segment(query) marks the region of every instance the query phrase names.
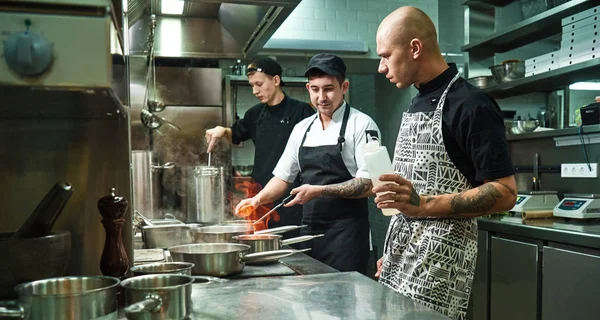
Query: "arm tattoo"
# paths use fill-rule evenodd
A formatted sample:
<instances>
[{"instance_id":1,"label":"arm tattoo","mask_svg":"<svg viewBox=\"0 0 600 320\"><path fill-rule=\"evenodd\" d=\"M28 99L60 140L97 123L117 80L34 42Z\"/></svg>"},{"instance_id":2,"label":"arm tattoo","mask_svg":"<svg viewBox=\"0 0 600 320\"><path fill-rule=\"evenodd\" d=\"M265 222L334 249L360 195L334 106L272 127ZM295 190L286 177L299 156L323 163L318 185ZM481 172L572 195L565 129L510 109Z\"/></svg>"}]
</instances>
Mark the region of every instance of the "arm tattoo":
<instances>
[{"instance_id":1,"label":"arm tattoo","mask_svg":"<svg viewBox=\"0 0 600 320\"><path fill-rule=\"evenodd\" d=\"M418 193L416 192L414 188L412 188L411 193L409 200L409 203L415 206L420 206L420 197Z\"/></svg>"},{"instance_id":2,"label":"arm tattoo","mask_svg":"<svg viewBox=\"0 0 600 320\"><path fill-rule=\"evenodd\" d=\"M493 180L490 182L495 182L501 185L509 191L512 195L517 196L517 192L513 189L504 183L501 182L497 180Z\"/></svg>"},{"instance_id":3,"label":"arm tattoo","mask_svg":"<svg viewBox=\"0 0 600 320\"><path fill-rule=\"evenodd\" d=\"M434 197L427 197L426 199L426 203L428 203L434 200Z\"/></svg>"},{"instance_id":4,"label":"arm tattoo","mask_svg":"<svg viewBox=\"0 0 600 320\"><path fill-rule=\"evenodd\" d=\"M353 178L353 179L340 183L326 186L323 192L323 196L331 196L343 198L362 198L368 196L372 188L372 183L370 179L362 178Z\"/></svg>"},{"instance_id":5,"label":"arm tattoo","mask_svg":"<svg viewBox=\"0 0 600 320\"><path fill-rule=\"evenodd\" d=\"M466 190L451 198L450 202L452 210L452 215L458 216L463 215L471 216L475 214L476 215L487 213L496 203L497 199L503 198L501 192L497 190L493 184L487 183L477 188L478 192L474 195L468 198L465 195Z\"/></svg>"}]
</instances>

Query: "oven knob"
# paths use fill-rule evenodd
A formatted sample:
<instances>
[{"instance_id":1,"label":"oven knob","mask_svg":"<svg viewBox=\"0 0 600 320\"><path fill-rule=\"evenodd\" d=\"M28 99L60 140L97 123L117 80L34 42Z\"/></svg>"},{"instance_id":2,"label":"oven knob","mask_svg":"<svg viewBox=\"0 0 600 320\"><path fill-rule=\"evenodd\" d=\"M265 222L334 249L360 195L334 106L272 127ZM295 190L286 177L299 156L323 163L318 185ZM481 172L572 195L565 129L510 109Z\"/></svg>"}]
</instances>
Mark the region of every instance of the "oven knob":
<instances>
[{"instance_id":1,"label":"oven knob","mask_svg":"<svg viewBox=\"0 0 600 320\"><path fill-rule=\"evenodd\" d=\"M40 75L48 69L52 61L52 44L43 36L37 33L29 31L11 34L4 42L4 56L10 68L17 73L23 76L33 76Z\"/></svg>"}]
</instances>

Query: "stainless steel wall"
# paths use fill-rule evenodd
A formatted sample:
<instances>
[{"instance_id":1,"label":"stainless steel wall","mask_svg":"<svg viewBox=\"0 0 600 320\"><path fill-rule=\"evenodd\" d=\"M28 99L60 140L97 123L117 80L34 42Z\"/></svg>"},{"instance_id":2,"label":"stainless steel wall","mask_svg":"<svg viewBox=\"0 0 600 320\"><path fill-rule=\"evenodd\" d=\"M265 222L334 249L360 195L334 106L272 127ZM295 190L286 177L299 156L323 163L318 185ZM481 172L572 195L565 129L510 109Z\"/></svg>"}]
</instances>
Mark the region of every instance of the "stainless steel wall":
<instances>
[{"instance_id":1,"label":"stainless steel wall","mask_svg":"<svg viewBox=\"0 0 600 320\"><path fill-rule=\"evenodd\" d=\"M186 220L186 206L184 172L187 167L194 166L207 165L208 161L207 146L204 136L206 130L224 124L222 77L221 69L217 68L168 67L160 66L156 68L156 95L153 94L154 85L150 84L149 99L155 99L165 104L165 109L155 114L174 124L181 130L164 125L158 129L151 130L144 126L140 119L141 110L147 108L144 104L144 98L147 89L146 80L147 61L145 56L130 56L131 72L131 128L132 150L145 150L153 152L155 164L161 165L167 162L176 163L174 168L154 172L157 176L157 185L152 187L159 189L161 196L153 213L149 214L150 218L160 218L166 213L171 213L181 219ZM211 165L224 167L228 174L231 167L231 146L219 143L211 158ZM144 192L139 189L152 189L138 181L133 181L135 194Z\"/></svg>"},{"instance_id":2,"label":"stainless steel wall","mask_svg":"<svg viewBox=\"0 0 600 320\"><path fill-rule=\"evenodd\" d=\"M539 154L540 162L542 166L551 165L559 165L563 163L585 163L582 146L580 145L561 147L556 147L553 138L510 141L509 145L512 156L513 163L516 165L523 165L532 166L535 153ZM540 184L541 190L558 191L560 198L565 193L600 193L600 186L598 179L561 178L559 173L542 173L540 176ZM532 173L517 173L516 176L518 190L532 190ZM589 160L593 163L597 163L600 156L600 144L586 145Z\"/></svg>"}]
</instances>

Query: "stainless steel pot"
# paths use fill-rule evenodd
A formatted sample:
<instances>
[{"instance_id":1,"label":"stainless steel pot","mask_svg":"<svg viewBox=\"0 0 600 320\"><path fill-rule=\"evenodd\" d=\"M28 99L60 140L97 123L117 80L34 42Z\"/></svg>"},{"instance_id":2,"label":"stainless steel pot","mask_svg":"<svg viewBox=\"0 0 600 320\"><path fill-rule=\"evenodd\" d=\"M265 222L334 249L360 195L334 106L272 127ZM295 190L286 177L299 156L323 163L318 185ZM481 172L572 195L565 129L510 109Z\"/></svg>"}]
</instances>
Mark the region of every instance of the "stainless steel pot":
<instances>
[{"instance_id":1,"label":"stainless steel pot","mask_svg":"<svg viewBox=\"0 0 600 320\"><path fill-rule=\"evenodd\" d=\"M239 243L249 245L250 247L249 252L252 253L268 251L277 250L281 249L284 245L287 245L307 241L315 238L324 236L324 234L302 236L283 240L281 235L268 234L260 235L256 235L246 235L234 236L233 239Z\"/></svg>"},{"instance_id":2,"label":"stainless steel pot","mask_svg":"<svg viewBox=\"0 0 600 320\"><path fill-rule=\"evenodd\" d=\"M14 288L18 295L18 302L4 303L5 306L13 305L7 309L0 306L0 317L37 320L37 319L52 320L79 320L83 319L106 320L116 320L118 311L116 296L119 279L105 276L83 276L79 277L66 277L45 279L22 284Z\"/></svg>"},{"instance_id":3,"label":"stainless steel pot","mask_svg":"<svg viewBox=\"0 0 600 320\"><path fill-rule=\"evenodd\" d=\"M32 281L63 276L65 275L69 263L71 252L71 233L68 231L55 231L49 236L25 239L12 239L13 233L0 233L0 251L2 254L2 261L0 264L0 299L17 299L16 293L13 289L19 284Z\"/></svg>"},{"instance_id":4,"label":"stainless steel pot","mask_svg":"<svg viewBox=\"0 0 600 320\"><path fill-rule=\"evenodd\" d=\"M249 234L254 232L253 226L250 224L240 224L240 225L218 226L208 226L196 228L192 228L189 230L189 234L192 240L192 243L235 243L232 237L240 235Z\"/></svg>"},{"instance_id":5,"label":"stainless steel pot","mask_svg":"<svg viewBox=\"0 0 600 320\"><path fill-rule=\"evenodd\" d=\"M192 238L190 237L189 230L203 226L199 224L173 224L175 225L142 226L141 228L143 241L146 249L158 248L162 248L164 249L173 246L192 243Z\"/></svg>"},{"instance_id":6,"label":"stainless steel pot","mask_svg":"<svg viewBox=\"0 0 600 320\"><path fill-rule=\"evenodd\" d=\"M289 256L300 251L297 250L282 250L263 252L250 254L246 254L250 248L250 246L243 244L215 243L207 243L203 244L195 244L178 246L169 248L170 253L174 261L190 262L195 265L192 269L192 274L197 275L218 276L226 276L238 273L242 271L246 262L258 262L275 261L281 258Z\"/></svg>"},{"instance_id":7,"label":"stainless steel pot","mask_svg":"<svg viewBox=\"0 0 600 320\"><path fill-rule=\"evenodd\" d=\"M136 320L141 319L188 319L192 311L191 297L193 278L185 275L165 274L154 274L130 278L120 283L125 290L125 302L127 306L124 310L128 319L132 319Z\"/></svg>"},{"instance_id":8,"label":"stainless steel pot","mask_svg":"<svg viewBox=\"0 0 600 320\"><path fill-rule=\"evenodd\" d=\"M135 276L154 274L170 274L191 275L191 270L194 265L193 263L181 262L166 262L162 263L156 263L140 265L130 268L130 270L133 274Z\"/></svg>"},{"instance_id":9,"label":"stainless steel pot","mask_svg":"<svg viewBox=\"0 0 600 320\"><path fill-rule=\"evenodd\" d=\"M174 167L172 163L167 163L163 165L159 165L155 164L156 159L154 153L150 151L134 150L132 153L132 175L133 197L134 201L133 208L145 214L149 218L159 218L162 213L161 193L162 189L162 169L170 169Z\"/></svg>"},{"instance_id":10,"label":"stainless steel pot","mask_svg":"<svg viewBox=\"0 0 600 320\"><path fill-rule=\"evenodd\" d=\"M185 184L185 193L186 197L185 206L185 211L187 214L187 218L186 222L199 223L216 223L226 220L226 187L224 171L222 167L196 166L192 167L185 167L183 173L183 181Z\"/></svg>"}]
</instances>

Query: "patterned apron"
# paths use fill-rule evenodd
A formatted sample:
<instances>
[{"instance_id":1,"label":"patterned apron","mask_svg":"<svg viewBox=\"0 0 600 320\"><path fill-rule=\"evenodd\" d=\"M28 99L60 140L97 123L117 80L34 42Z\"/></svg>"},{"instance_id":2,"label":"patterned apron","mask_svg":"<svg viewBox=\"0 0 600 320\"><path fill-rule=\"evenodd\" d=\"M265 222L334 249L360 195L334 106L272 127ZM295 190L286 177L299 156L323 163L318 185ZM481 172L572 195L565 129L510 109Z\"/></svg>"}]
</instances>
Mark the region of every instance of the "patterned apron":
<instances>
[{"instance_id":1,"label":"patterned apron","mask_svg":"<svg viewBox=\"0 0 600 320\"><path fill-rule=\"evenodd\" d=\"M454 319L465 319L475 269L477 245L477 224L474 218L445 219L441 218L415 218L399 214L392 217L387 233L384 248L384 260L379 282L402 294L407 296L428 307ZM394 169L396 173L411 181L416 192L421 195L436 195L460 192L473 187L454 165L445 149L442 131L442 113L447 93L458 78L458 73L452 80L441 97L435 111L426 113L422 112L404 113L394 153Z\"/></svg>"}]
</instances>

